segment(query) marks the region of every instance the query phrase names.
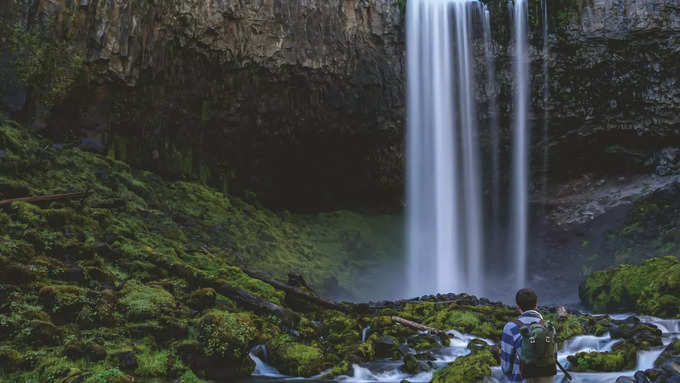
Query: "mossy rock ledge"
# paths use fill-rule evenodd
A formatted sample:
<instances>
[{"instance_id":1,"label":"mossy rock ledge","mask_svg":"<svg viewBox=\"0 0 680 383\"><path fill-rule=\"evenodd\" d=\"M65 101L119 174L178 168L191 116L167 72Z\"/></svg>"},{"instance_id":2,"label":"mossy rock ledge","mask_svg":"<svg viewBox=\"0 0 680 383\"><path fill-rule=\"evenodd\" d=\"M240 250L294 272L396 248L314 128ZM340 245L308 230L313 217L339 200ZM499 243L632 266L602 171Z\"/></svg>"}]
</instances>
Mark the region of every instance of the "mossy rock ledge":
<instances>
[{"instance_id":1,"label":"mossy rock ledge","mask_svg":"<svg viewBox=\"0 0 680 383\"><path fill-rule=\"evenodd\" d=\"M680 318L680 260L672 256L650 258L640 265L624 265L590 274L579 286L579 295L584 305L597 312L620 312L633 311L639 314L645 314L667 318Z\"/></svg>"}]
</instances>

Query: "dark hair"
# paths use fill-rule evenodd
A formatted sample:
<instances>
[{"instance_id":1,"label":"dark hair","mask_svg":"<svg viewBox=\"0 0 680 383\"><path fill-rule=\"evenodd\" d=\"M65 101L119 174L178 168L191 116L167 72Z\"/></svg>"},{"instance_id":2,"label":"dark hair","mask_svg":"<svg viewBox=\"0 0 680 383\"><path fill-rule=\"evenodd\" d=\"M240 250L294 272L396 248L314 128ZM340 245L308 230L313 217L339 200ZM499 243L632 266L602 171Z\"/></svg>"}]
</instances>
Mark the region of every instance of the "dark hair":
<instances>
[{"instance_id":1,"label":"dark hair","mask_svg":"<svg viewBox=\"0 0 680 383\"><path fill-rule=\"evenodd\" d=\"M532 290L527 288L523 288L518 291L516 295L516 302L520 309L524 311L535 309L537 305L537 297L536 293Z\"/></svg>"}]
</instances>

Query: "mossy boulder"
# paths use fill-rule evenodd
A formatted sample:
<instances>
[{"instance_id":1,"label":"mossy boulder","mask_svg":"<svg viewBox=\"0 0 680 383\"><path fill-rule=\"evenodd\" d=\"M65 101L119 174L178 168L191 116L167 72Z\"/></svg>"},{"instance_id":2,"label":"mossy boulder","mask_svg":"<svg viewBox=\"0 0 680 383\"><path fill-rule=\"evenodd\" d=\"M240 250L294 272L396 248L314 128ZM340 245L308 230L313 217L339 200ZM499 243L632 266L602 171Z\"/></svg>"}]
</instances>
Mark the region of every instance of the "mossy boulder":
<instances>
[{"instance_id":1,"label":"mossy boulder","mask_svg":"<svg viewBox=\"0 0 680 383\"><path fill-rule=\"evenodd\" d=\"M653 325L644 323L635 317L630 317L622 321L612 320L610 326L610 333L612 338L617 339L624 339L628 342L634 345L639 349L646 350L656 347L662 346L662 331Z\"/></svg>"},{"instance_id":2,"label":"mossy boulder","mask_svg":"<svg viewBox=\"0 0 680 383\"><path fill-rule=\"evenodd\" d=\"M63 333L61 329L60 329L50 322L39 320L32 320L30 323L30 339L33 344L41 346L55 346L61 343Z\"/></svg>"},{"instance_id":3,"label":"mossy boulder","mask_svg":"<svg viewBox=\"0 0 680 383\"><path fill-rule=\"evenodd\" d=\"M156 318L162 314L170 314L176 309L176 303L174 297L167 291L160 287L145 284L132 280L125 283L121 291L122 297L119 301L120 306L130 320L143 320Z\"/></svg>"},{"instance_id":4,"label":"mossy boulder","mask_svg":"<svg viewBox=\"0 0 680 383\"><path fill-rule=\"evenodd\" d=\"M680 361L680 340L675 340L666 347L662 353L657 359L654 363L654 368L660 368L664 366L667 362L673 360Z\"/></svg>"},{"instance_id":5,"label":"mossy boulder","mask_svg":"<svg viewBox=\"0 0 680 383\"><path fill-rule=\"evenodd\" d=\"M79 313L86 301L86 290L77 286L65 285L49 285L40 289L39 294L39 301L52 318L54 322L60 324L71 323L75 321Z\"/></svg>"},{"instance_id":6,"label":"mossy boulder","mask_svg":"<svg viewBox=\"0 0 680 383\"><path fill-rule=\"evenodd\" d=\"M201 345L204 354L208 356L222 357L228 359L240 359L248 356L248 350L253 344L257 332L252 318L248 313L236 314L218 311L214 311L206 314L199 320L197 337Z\"/></svg>"},{"instance_id":7,"label":"mossy boulder","mask_svg":"<svg viewBox=\"0 0 680 383\"><path fill-rule=\"evenodd\" d=\"M6 347L2 347L0 350L0 371L13 372L25 369L29 365L25 359L22 354L11 348Z\"/></svg>"},{"instance_id":8,"label":"mossy boulder","mask_svg":"<svg viewBox=\"0 0 680 383\"><path fill-rule=\"evenodd\" d=\"M267 347L271 364L284 374L292 376L309 377L316 375L323 371L326 366L323 352L317 347L303 344L296 342L287 335L281 335L271 340Z\"/></svg>"},{"instance_id":9,"label":"mossy boulder","mask_svg":"<svg viewBox=\"0 0 680 383\"><path fill-rule=\"evenodd\" d=\"M254 368L254 364L248 354L249 349L254 345L257 334L254 317L247 313L231 313L220 311L210 311L200 318L196 325L196 331L198 342L190 341L185 341L179 344L177 348L178 352L199 376L216 380L229 380L234 378L247 376L251 374Z\"/></svg>"},{"instance_id":10,"label":"mossy boulder","mask_svg":"<svg viewBox=\"0 0 680 383\"><path fill-rule=\"evenodd\" d=\"M635 368L637 356L637 348L630 342L624 341L613 346L612 351L608 352L582 352L575 355L568 356L569 365L571 370L579 372L609 372L629 370Z\"/></svg>"},{"instance_id":11,"label":"mossy boulder","mask_svg":"<svg viewBox=\"0 0 680 383\"><path fill-rule=\"evenodd\" d=\"M579 295L583 303L588 307L597 312L612 312L629 311L669 318L680 318L680 259L671 256L650 259L638 265L621 265L615 268L592 273L579 285Z\"/></svg>"},{"instance_id":12,"label":"mossy boulder","mask_svg":"<svg viewBox=\"0 0 680 383\"><path fill-rule=\"evenodd\" d=\"M436 337L432 335L428 334L420 334L409 337L408 341L408 345L417 351L421 351L438 348L441 348L441 345Z\"/></svg>"},{"instance_id":13,"label":"mossy boulder","mask_svg":"<svg viewBox=\"0 0 680 383\"><path fill-rule=\"evenodd\" d=\"M396 338L392 336L383 336L373 341L374 345L375 355L376 358L387 358L392 356L397 350L400 344Z\"/></svg>"},{"instance_id":14,"label":"mossy boulder","mask_svg":"<svg viewBox=\"0 0 680 383\"><path fill-rule=\"evenodd\" d=\"M497 361L490 351L480 351L458 358L448 366L435 372L432 383L473 383L482 380L484 377L491 376L491 366L499 365Z\"/></svg>"},{"instance_id":15,"label":"mossy boulder","mask_svg":"<svg viewBox=\"0 0 680 383\"><path fill-rule=\"evenodd\" d=\"M214 289L210 288L202 288L192 292L188 302L189 306L194 309L200 311L211 308L215 305L217 295Z\"/></svg>"}]
</instances>

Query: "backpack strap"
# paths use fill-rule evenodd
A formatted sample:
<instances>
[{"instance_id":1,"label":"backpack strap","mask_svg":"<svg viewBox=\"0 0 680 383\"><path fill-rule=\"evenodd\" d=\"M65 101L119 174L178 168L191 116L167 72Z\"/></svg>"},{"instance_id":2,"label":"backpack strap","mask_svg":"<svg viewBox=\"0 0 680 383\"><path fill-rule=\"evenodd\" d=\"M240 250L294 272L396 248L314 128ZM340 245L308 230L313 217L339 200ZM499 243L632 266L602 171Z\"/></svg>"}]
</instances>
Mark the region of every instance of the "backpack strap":
<instances>
[{"instance_id":1,"label":"backpack strap","mask_svg":"<svg viewBox=\"0 0 680 383\"><path fill-rule=\"evenodd\" d=\"M512 319L512 323L516 324L517 326L521 328L522 327L526 325L523 322L518 319L514 319L513 321Z\"/></svg>"}]
</instances>

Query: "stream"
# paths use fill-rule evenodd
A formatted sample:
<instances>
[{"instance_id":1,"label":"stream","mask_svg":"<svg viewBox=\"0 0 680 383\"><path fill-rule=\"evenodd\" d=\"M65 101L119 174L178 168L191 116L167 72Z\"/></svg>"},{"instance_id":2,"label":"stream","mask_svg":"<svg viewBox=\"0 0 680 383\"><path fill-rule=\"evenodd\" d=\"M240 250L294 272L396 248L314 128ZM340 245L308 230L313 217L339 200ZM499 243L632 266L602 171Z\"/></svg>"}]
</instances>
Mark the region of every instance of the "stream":
<instances>
[{"instance_id":1,"label":"stream","mask_svg":"<svg viewBox=\"0 0 680 383\"><path fill-rule=\"evenodd\" d=\"M637 365L634 370L603 373L571 373L574 382L585 383L599 383L612 382L621 376L633 376L636 371L652 368L655 361L666 346L676 339L680 339L680 319L676 320L663 319L647 316L637 316L643 322L655 325L662 331L663 347L638 352ZM353 365L353 369L349 375L336 377L332 382L366 383L373 382L393 382L398 383L405 379L413 383L430 382L434 371L424 372L415 375L403 373L399 369L403 362L386 359L360 365ZM567 356L582 352L589 352L596 351L601 352L610 351L615 344L622 340L612 339L608 333L601 336L586 335L574 337L565 342L558 354L558 360L568 369ZM436 358L434 363L437 368L443 367L460 357L470 353L467 347L469 342L477 337L452 330L448 334L453 335L450 346L442 348L433 352ZM251 357L256 364L254 375L241 383L270 383L288 381L320 381L320 376L309 378L302 378L285 376L252 353ZM484 382L497 383L505 382L500 367L492 367L492 376ZM609 317L616 320L622 320L634 315L630 314L616 314ZM555 382L567 381L561 372L555 378ZM492 340L482 339L490 345L494 344Z\"/></svg>"}]
</instances>

